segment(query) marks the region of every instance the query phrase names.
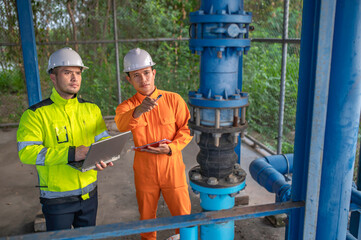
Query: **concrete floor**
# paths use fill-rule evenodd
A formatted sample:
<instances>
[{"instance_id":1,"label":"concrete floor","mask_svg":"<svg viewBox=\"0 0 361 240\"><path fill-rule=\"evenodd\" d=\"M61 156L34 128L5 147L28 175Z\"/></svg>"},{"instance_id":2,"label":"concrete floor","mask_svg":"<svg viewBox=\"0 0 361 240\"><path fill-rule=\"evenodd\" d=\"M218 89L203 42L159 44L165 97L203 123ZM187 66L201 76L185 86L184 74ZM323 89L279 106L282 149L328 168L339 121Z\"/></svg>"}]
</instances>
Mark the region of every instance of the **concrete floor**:
<instances>
[{"instance_id":1,"label":"concrete floor","mask_svg":"<svg viewBox=\"0 0 361 240\"><path fill-rule=\"evenodd\" d=\"M0 192L2 193L0 199L0 237L25 234L34 232L34 220L41 207L39 201L39 192L35 185L37 185L37 172L33 166L23 165L18 158L16 144L16 128L2 128L0 131L0 161L2 168L0 168ZM131 139L127 145L129 150L125 153L124 158L115 162L115 166L99 173L99 204L97 220L97 225L101 225L113 223L135 221L139 220L139 215L136 202L132 168L134 152L129 149L133 144ZM284 239L284 227L275 228L264 218L235 221L235 240L246 239L252 240L255 239L264 239L273 240ZM249 197L249 205L256 205L274 202L274 194L269 193L255 182L249 174L246 179L246 188L240 193ZM188 170L197 165L196 158L199 148L193 140L183 151L184 161ZM242 144L242 161L241 166L248 173L248 167L251 161L261 156L245 144ZM192 213L197 213L201 211L199 204L199 198L190 189L190 193L192 204ZM169 217L170 214L162 198L160 199L158 210L158 217ZM173 234L173 230L166 230L158 233L158 239L165 239ZM139 235L134 235L121 238L130 240L140 239ZM106 123L110 131L114 134L114 126L111 121Z\"/></svg>"}]
</instances>

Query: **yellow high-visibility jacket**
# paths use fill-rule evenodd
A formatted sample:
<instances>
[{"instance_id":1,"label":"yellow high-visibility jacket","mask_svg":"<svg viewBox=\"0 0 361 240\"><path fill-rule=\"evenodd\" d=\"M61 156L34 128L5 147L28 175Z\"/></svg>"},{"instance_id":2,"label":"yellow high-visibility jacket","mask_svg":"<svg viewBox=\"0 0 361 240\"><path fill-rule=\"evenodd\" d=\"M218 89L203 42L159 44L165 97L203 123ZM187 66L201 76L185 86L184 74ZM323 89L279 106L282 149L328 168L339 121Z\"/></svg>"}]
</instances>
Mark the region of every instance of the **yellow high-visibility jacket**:
<instances>
[{"instance_id":1,"label":"yellow high-visibility jacket","mask_svg":"<svg viewBox=\"0 0 361 240\"><path fill-rule=\"evenodd\" d=\"M88 198L90 193L97 185L97 171L91 170L83 173L69 166L67 163L74 160L75 156L75 148L82 145L88 146L97 141L109 136L100 110L96 104L88 102L76 97L72 99L67 100L61 97L53 87L51 97L32 106L24 112L21 118L17 134L17 140L19 159L25 164L29 164L36 165L38 173L41 198L51 199L63 197L80 196L84 199Z\"/></svg>"}]
</instances>

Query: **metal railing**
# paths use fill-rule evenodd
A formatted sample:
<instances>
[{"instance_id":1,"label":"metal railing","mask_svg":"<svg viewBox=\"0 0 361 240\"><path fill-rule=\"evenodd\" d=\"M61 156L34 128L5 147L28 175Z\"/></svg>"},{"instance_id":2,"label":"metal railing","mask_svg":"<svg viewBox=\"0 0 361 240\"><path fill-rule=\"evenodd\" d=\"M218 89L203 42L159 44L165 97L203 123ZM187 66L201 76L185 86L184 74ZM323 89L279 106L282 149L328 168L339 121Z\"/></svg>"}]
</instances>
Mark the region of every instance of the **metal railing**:
<instances>
[{"instance_id":1,"label":"metal railing","mask_svg":"<svg viewBox=\"0 0 361 240\"><path fill-rule=\"evenodd\" d=\"M288 214L291 210L304 207L304 202L285 202L283 203L270 204L242 207L236 207L227 210L203 212L194 214L146 220L123 223L117 223L92 227L77 228L70 230L63 230L59 231L30 234L0 238L0 240L22 240L63 239L104 239L114 237L126 236L140 233L165 230L170 229L183 228L208 224L215 224L230 221L242 220L267 216L284 213Z\"/></svg>"}]
</instances>

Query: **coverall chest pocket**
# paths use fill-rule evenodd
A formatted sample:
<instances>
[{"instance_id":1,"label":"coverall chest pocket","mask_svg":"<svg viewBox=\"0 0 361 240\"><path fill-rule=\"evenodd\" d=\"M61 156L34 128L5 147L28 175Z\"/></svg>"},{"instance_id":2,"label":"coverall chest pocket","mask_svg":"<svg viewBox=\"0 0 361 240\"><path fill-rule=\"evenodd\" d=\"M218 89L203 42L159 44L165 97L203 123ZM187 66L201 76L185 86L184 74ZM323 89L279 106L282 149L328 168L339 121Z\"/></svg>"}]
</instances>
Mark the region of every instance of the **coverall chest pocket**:
<instances>
[{"instance_id":1,"label":"coverall chest pocket","mask_svg":"<svg viewBox=\"0 0 361 240\"><path fill-rule=\"evenodd\" d=\"M175 125L175 113L171 107L165 104L161 104L163 105L159 105L158 112L158 117L160 121L161 127L167 127L167 125Z\"/></svg>"},{"instance_id":2,"label":"coverall chest pocket","mask_svg":"<svg viewBox=\"0 0 361 240\"><path fill-rule=\"evenodd\" d=\"M134 138L138 139L140 145L143 145L148 143L147 133L147 126L148 126L147 122L140 122L142 123L138 123L138 125L133 129L132 130L135 134Z\"/></svg>"},{"instance_id":3,"label":"coverall chest pocket","mask_svg":"<svg viewBox=\"0 0 361 240\"><path fill-rule=\"evenodd\" d=\"M176 122L174 116L165 116L162 118L160 118L161 125L160 126L160 132L162 132L162 138L173 139L174 135L176 132Z\"/></svg>"}]
</instances>

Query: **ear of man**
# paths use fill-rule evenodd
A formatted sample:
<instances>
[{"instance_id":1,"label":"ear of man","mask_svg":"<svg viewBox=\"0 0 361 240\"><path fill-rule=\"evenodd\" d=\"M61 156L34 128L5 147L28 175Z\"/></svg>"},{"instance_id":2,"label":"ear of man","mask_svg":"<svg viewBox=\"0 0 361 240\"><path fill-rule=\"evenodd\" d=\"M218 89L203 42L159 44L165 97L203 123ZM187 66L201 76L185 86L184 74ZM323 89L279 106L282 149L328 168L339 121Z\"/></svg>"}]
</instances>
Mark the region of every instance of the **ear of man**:
<instances>
[{"instance_id":1,"label":"ear of man","mask_svg":"<svg viewBox=\"0 0 361 240\"><path fill-rule=\"evenodd\" d=\"M51 80L52 80L53 84L56 80L56 76L55 73L52 73L49 75Z\"/></svg>"},{"instance_id":2,"label":"ear of man","mask_svg":"<svg viewBox=\"0 0 361 240\"><path fill-rule=\"evenodd\" d=\"M130 76L126 75L126 80L130 83L131 83L130 78Z\"/></svg>"}]
</instances>

